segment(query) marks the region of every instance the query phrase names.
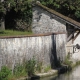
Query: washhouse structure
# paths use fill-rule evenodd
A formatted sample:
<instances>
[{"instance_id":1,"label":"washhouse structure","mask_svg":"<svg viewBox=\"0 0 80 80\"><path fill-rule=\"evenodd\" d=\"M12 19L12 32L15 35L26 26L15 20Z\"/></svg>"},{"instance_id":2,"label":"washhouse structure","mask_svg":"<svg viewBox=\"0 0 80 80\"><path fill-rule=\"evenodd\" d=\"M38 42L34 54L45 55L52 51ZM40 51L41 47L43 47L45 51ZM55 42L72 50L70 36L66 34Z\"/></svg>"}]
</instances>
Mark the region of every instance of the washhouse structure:
<instances>
[{"instance_id":1,"label":"washhouse structure","mask_svg":"<svg viewBox=\"0 0 80 80\"><path fill-rule=\"evenodd\" d=\"M34 4L33 5L33 11L32 26L32 30L34 34L33 35L11 36L3 36L5 37L0 36L0 68L5 65L11 68L12 70L12 72L17 64L22 64L27 61L33 58L34 57L37 63L41 63L42 67L45 69L46 67L50 68L48 67L54 68L59 67L58 65L62 63L60 62L63 62L68 54L70 54L71 58L76 61L76 60L80 60L80 23L57 12L53 10L48 8L48 7L42 5L42 4L38 2Z\"/></svg>"},{"instance_id":2,"label":"washhouse structure","mask_svg":"<svg viewBox=\"0 0 80 80\"><path fill-rule=\"evenodd\" d=\"M70 54L72 59L79 60L80 60L80 23L74 20L59 13L54 10L51 9L43 5L39 2L35 2L37 3L33 4L33 16L32 31L35 33L66 33L65 38L66 44L65 42L66 50L66 54ZM60 37L63 39L64 39L64 37ZM56 45L57 47L57 44Z\"/></svg>"}]
</instances>

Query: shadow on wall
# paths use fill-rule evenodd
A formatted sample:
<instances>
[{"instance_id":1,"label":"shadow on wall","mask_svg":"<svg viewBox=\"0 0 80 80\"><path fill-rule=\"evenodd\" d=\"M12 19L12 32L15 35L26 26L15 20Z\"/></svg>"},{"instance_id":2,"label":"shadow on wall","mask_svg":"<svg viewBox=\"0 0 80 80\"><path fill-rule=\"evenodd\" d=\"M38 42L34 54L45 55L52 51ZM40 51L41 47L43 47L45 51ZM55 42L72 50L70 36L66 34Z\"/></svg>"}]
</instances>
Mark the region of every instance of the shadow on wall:
<instances>
[{"instance_id":1,"label":"shadow on wall","mask_svg":"<svg viewBox=\"0 0 80 80\"><path fill-rule=\"evenodd\" d=\"M60 61L57 57L56 46L56 35L52 35L52 47L51 51L50 58L51 67L52 69L57 68L61 66Z\"/></svg>"}]
</instances>

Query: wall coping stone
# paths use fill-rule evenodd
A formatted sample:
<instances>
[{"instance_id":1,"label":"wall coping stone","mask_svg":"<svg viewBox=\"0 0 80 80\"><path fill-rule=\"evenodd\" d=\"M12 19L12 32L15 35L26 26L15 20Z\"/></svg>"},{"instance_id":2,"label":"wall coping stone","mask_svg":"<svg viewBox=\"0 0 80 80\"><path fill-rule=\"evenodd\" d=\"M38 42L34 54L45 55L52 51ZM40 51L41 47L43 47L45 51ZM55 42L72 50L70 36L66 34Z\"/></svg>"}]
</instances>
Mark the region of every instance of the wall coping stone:
<instances>
[{"instance_id":1,"label":"wall coping stone","mask_svg":"<svg viewBox=\"0 0 80 80\"><path fill-rule=\"evenodd\" d=\"M10 36L0 36L0 39L4 39L13 38L20 38L29 37L33 37L46 36L53 35L62 34L66 34L66 32L61 32L63 33L59 32L57 33L48 33L40 34L36 34L26 35L22 35Z\"/></svg>"}]
</instances>

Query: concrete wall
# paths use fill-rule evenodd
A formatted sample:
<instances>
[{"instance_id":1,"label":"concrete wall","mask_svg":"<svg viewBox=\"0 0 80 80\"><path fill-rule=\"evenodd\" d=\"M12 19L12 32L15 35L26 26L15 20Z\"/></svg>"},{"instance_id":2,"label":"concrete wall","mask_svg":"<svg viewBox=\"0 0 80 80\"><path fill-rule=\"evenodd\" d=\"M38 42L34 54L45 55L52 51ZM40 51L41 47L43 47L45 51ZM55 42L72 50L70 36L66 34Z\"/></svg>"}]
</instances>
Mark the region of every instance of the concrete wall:
<instances>
[{"instance_id":1,"label":"concrete wall","mask_svg":"<svg viewBox=\"0 0 80 80\"><path fill-rule=\"evenodd\" d=\"M58 32L66 32L66 23L63 21L55 17L54 15L43 9L38 6L34 6L33 9L33 19L32 23L33 21L32 26L32 31L35 33L46 33L53 32L51 33Z\"/></svg>"},{"instance_id":2,"label":"concrete wall","mask_svg":"<svg viewBox=\"0 0 80 80\"><path fill-rule=\"evenodd\" d=\"M19 37L13 37L15 38L10 37L0 38L0 69L1 67L1 66L6 65L12 68L14 68L14 66L18 63L22 63L25 61L23 60L28 60L34 57L35 59L40 61L42 62L44 66L49 65L53 65L55 61L55 55L57 60L57 58L63 60L63 58L64 58L66 54L65 53L65 41L66 43L65 39L66 41L65 36L65 34L59 34L53 35L55 34L50 34L48 35L43 35L39 36L41 35L35 36ZM63 39L61 38L64 37Z\"/></svg>"}]
</instances>

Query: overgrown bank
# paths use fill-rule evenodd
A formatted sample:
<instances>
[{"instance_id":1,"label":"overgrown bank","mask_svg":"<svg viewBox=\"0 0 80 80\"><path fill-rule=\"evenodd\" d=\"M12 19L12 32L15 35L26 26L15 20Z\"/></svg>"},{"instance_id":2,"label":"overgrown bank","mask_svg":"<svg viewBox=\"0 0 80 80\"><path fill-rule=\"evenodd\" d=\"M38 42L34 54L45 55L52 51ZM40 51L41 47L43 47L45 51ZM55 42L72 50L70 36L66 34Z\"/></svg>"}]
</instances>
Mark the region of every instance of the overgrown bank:
<instances>
[{"instance_id":1,"label":"overgrown bank","mask_svg":"<svg viewBox=\"0 0 80 80\"><path fill-rule=\"evenodd\" d=\"M65 65L67 65L68 69L68 71L73 69L75 67L79 65L80 65L80 61L75 61L72 59L71 61L71 56L69 52L65 59L63 63Z\"/></svg>"},{"instance_id":2,"label":"overgrown bank","mask_svg":"<svg viewBox=\"0 0 80 80\"><path fill-rule=\"evenodd\" d=\"M34 59L31 59L22 64L16 64L13 70L12 70L6 66L2 66L1 70L0 71L0 80L16 80L17 78L26 77L27 78L39 73L49 72L48 71L52 69L50 68L52 67L48 66L44 68L42 64L42 63L37 61L33 58Z\"/></svg>"},{"instance_id":3,"label":"overgrown bank","mask_svg":"<svg viewBox=\"0 0 80 80\"><path fill-rule=\"evenodd\" d=\"M37 74L37 76L42 77L48 76L51 75L55 76L53 75L58 74L57 71L51 71L51 67L49 66L44 67L42 64L42 62L38 61L36 61L34 57L33 58L27 61L22 64L16 64L13 70L6 66L2 66L1 70L0 71L0 80L15 80L19 78L19 79L23 77L28 79L28 78L33 76ZM77 61L74 65L72 61L70 61L70 56L68 55L63 63L64 64L67 66L68 66L67 69L69 71L73 69L75 67L79 65L80 65L80 61ZM63 70L62 68L61 70Z\"/></svg>"}]
</instances>

